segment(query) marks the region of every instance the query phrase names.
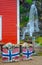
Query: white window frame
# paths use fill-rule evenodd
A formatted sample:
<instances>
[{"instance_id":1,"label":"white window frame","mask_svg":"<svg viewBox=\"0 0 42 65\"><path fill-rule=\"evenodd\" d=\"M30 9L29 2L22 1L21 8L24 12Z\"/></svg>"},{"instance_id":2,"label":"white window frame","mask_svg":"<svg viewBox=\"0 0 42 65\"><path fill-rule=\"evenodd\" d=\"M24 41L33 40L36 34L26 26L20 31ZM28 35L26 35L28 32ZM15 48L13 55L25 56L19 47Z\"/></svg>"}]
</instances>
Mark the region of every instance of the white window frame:
<instances>
[{"instance_id":1,"label":"white window frame","mask_svg":"<svg viewBox=\"0 0 42 65\"><path fill-rule=\"evenodd\" d=\"M20 2L21 1L17 0L17 44L20 44L20 31L19 33L20 29L20 16L19 18L20 15L19 10L19 6Z\"/></svg>"},{"instance_id":2,"label":"white window frame","mask_svg":"<svg viewBox=\"0 0 42 65\"><path fill-rule=\"evenodd\" d=\"M2 16L0 14L0 42L2 39Z\"/></svg>"}]
</instances>

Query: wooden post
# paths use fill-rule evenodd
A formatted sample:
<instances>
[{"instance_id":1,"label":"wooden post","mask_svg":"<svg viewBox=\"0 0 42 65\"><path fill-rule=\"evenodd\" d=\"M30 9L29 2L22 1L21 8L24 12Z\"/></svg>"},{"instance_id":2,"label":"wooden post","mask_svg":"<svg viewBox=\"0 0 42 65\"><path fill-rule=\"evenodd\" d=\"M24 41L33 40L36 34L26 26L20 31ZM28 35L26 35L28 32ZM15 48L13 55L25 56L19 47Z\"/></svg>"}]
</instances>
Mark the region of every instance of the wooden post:
<instances>
[{"instance_id":1,"label":"wooden post","mask_svg":"<svg viewBox=\"0 0 42 65\"><path fill-rule=\"evenodd\" d=\"M2 48L4 44L2 43L0 43L0 50L2 53ZM1 57L1 53L0 55Z\"/></svg>"}]
</instances>

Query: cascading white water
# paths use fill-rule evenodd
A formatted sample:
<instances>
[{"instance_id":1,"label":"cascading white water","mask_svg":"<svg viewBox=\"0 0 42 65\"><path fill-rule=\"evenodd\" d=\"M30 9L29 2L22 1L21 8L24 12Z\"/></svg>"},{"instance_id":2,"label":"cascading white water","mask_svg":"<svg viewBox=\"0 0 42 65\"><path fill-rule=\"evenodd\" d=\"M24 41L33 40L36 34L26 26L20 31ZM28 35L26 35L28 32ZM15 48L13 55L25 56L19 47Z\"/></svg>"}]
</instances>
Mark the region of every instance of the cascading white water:
<instances>
[{"instance_id":1,"label":"cascading white water","mask_svg":"<svg viewBox=\"0 0 42 65\"><path fill-rule=\"evenodd\" d=\"M34 31L35 32L39 32L38 21L38 14L37 9L35 5L35 2L33 2L33 4L31 6L29 16L29 24L28 22L26 28L23 28L23 35L22 39L26 38L25 37L25 34L28 33L29 33L29 36L32 37Z\"/></svg>"}]
</instances>

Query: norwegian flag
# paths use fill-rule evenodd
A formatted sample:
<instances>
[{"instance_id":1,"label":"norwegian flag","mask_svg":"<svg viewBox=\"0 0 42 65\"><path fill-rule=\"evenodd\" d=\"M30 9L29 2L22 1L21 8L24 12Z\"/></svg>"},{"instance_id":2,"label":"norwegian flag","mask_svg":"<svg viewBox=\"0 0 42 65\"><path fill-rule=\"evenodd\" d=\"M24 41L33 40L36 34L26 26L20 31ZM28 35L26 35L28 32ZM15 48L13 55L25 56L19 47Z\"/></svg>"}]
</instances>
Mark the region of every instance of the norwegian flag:
<instances>
[{"instance_id":1,"label":"norwegian flag","mask_svg":"<svg viewBox=\"0 0 42 65\"><path fill-rule=\"evenodd\" d=\"M32 50L31 49L23 48L22 47L23 58L29 58L32 54Z\"/></svg>"},{"instance_id":2,"label":"norwegian flag","mask_svg":"<svg viewBox=\"0 0 42 65\"><path fill-rule=\"evenodd\" d=\"M12 61L13 59L17 60L16 59L18 60L19 56L19 48L17 48L19 47L15 48L12 50L8 50L4 48L3 49L2 57L3 61Z\"/></svg>"},{"instance_id":3,"label":"norwegian flag","mask_svg":"<svg viewBox=\"0 0 42 65\"><path fill-rule=\"evenodd\" d=\"M12 51L12 54L13 52L14 56L12 56L12 59L18 60L20 55L18 54L20 54L20 50L19 47L15 47Z\"/></svg>"},{"instance_id":4,"label":"norwegian flag","mask_svg":"<svg viewBox=\"0 0 42 65\"><path fill-rule=\"evenodd\" d=\"M33 52L31 51L33 51L33 47L29 47L29 51Z\"/></svg>"}]
</instances>

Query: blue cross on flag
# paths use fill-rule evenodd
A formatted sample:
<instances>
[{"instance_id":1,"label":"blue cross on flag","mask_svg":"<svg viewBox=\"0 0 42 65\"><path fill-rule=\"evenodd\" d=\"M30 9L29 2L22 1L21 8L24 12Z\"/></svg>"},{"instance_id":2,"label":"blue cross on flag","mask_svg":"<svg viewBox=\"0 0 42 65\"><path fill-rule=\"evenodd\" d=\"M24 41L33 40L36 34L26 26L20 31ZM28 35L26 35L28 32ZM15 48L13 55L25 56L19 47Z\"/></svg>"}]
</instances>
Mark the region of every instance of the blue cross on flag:
<instances>
[{"instance_id":1,"label":"blue cross on flag","mask_svg":"<svg viewBox=\"0 0 42 65\"><path fill-rule=\"evenodd\" d=\"M24 57L25 56L27 57L25 58L29 58L32 54L32 51L28 50L29 49L24 48L22 52Z\"/></svg>"},{"instance_id":2,"label":"blue cross on flag","mask_svg":"<svg viewBox=\"0 0 42 65\"><path fill-rule=\"evenodd\" d=\"M3 51L2 55L3 61L6 60L11 60L16 58L19 57L19 50L20 49L16 48L12 50L3 49Z\"/></svg>"}]
</instances>

